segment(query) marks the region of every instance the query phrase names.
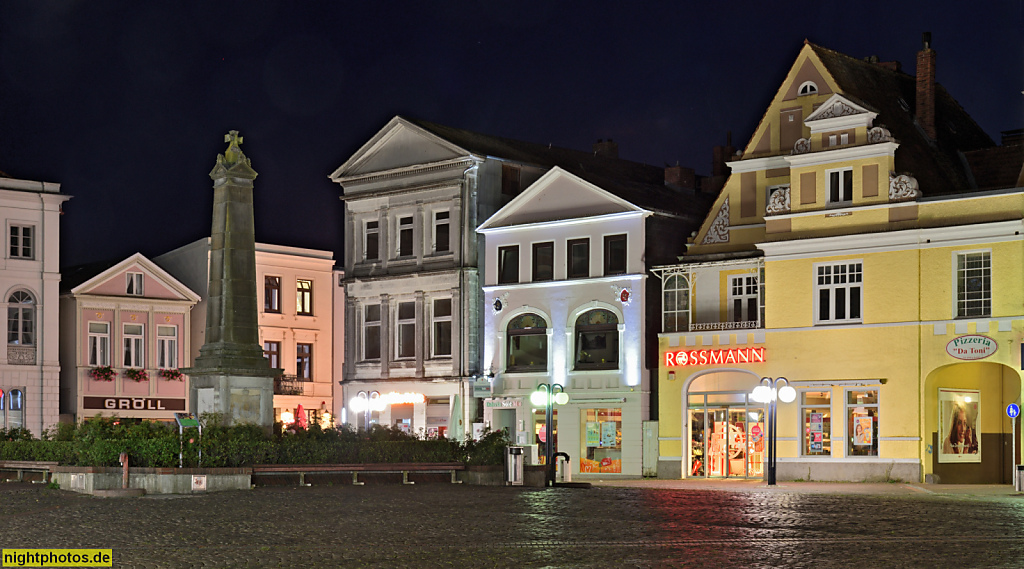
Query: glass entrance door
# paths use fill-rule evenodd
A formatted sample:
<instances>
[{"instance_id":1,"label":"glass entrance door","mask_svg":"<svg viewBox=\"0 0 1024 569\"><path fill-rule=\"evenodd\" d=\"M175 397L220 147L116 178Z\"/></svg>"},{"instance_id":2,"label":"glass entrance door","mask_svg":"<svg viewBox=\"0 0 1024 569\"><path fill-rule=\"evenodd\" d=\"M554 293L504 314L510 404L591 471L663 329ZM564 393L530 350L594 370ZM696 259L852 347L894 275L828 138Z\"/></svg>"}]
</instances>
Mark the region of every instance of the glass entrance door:
<instances>
[{"instance_id":1,"label":"glass entrance door","mask_svg":"<svg viewBox=\"0 0 1024 569\"><path fill-rule=\"evenodd\" d=\"M697 408L692 398L689 412L690 436L688 477L761 477L763 473L764 451L764 424L763 409L745 404L739 405L707 405L707 400L702 397L704 405Z\"/></svg>"}]
</instances>

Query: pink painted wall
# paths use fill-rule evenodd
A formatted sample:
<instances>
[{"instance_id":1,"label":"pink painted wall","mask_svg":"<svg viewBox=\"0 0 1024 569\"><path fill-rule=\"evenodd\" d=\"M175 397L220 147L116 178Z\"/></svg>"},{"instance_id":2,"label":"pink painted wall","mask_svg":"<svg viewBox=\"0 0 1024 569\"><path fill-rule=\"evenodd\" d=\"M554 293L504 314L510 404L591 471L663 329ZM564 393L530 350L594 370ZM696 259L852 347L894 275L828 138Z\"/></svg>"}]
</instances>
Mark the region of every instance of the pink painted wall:
<instances>
[{"instance_id":1,"label":"pink painted wall","mask_svg":"<svg viewBox=\"0 0 1024 569\"><path fill-rule=\"evenodd\" d=\"M126 276L128 272L142 272L144 275L143 290L144 294L143 298L176 299L183 297L165 286L164 284L150 276L136 266L132 266L127 269L116 274L90 291L90 294L94 294L114 296L126 296L126 290L127 280Z\"/></svg>"}]
</instances>

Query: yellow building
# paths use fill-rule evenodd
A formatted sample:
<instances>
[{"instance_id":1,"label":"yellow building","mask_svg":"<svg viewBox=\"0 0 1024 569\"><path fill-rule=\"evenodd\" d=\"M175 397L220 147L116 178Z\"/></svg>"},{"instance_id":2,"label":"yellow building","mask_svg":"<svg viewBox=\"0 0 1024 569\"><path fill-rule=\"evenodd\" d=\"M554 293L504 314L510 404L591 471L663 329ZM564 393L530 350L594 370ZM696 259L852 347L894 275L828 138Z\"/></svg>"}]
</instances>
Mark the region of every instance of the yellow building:
<instances>
[{"instance_id":1,"label":"yellow building","mask_svg":"<svg viewBox=\"0 0 1024 569\"><path fill-rule=\"evenodd\" d=\"M936 481L960 483L1009 483L1014 440L1006 407L1021 400L1021 340L1024 335L1024 190L1020 178L1024 146L997 146L935 80L935 55L928 36L917 60L917 78L902 72L898 63L856 59L806 42L743 153L730 163L732 173L680 264L654 269L663 286L659 382L659 477L763 477L766 437L763 405L749 396L762 377L785 377L796 390L796 401L778 404L777 459L779 479Z\"/></svg>"}]
</instances>

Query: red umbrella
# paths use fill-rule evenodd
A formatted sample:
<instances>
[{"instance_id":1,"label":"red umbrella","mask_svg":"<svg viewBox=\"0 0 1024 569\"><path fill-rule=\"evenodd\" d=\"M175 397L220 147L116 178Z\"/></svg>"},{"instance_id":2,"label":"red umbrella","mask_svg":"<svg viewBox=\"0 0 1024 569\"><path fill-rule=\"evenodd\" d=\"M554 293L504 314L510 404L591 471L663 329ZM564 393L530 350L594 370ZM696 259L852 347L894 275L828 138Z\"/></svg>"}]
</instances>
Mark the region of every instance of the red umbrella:
<instances>
[{"instance_id":1,"label":"red umbrella","mask_svg":"<svg viewBox=\"0 0 1024 569\"><path fill-rule=\"evenodd\" d=\"M295 424L299 427L304 429L308 428L308 423L306 415L303 406L299 404L296 411L296 415Z\"/></svg>"}]
</instances>

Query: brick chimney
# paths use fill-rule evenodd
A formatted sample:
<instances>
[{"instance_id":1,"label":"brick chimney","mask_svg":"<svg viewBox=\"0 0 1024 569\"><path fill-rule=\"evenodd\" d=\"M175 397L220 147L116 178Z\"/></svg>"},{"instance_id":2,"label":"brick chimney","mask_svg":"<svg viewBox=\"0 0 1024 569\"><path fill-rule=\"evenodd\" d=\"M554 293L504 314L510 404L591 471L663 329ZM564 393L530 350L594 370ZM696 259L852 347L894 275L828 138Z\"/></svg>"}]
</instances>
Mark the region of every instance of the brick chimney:
<instances>
[{"instance_id":1,"label":"brick chimney","mask_svg":"<svg viewBox=\"0 0 1024 569\"><path fill-rule=\"evenodd\" d=\"M916 86L916 112L918 123L931 140L936 140L935 115L935 76L936 52L930 47L931 39L931 32L924 32L922 37L923 49L917 53Z\"/></svg>"},{"instance_id":2,"label":"brick chimney","mask_svg":"<svg viewBox=\"0 0 1024 569\"><path fill-rule=\"evenodd\" d=\"M665 167L664 180L666 186L673 189L695 189L696 177L694 169L679 166L677 162L677 166Z\"/></svg>"},{"instance_id":3,"label":"brick chimney","mask_svg":"<svg viewBox=\"0 0 1024 569\"><path fill-rule=\"evenodd\" d=\"M607 141L600 139L592 145L593 152L595 156L600 156L614 158L618 158L618 144L609 138Z\"/></svg>"}]
</instances>

